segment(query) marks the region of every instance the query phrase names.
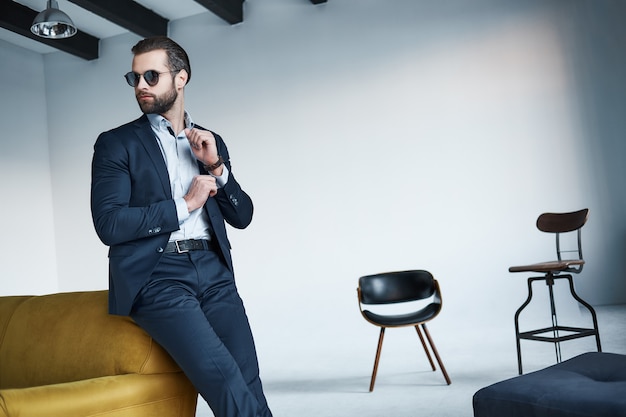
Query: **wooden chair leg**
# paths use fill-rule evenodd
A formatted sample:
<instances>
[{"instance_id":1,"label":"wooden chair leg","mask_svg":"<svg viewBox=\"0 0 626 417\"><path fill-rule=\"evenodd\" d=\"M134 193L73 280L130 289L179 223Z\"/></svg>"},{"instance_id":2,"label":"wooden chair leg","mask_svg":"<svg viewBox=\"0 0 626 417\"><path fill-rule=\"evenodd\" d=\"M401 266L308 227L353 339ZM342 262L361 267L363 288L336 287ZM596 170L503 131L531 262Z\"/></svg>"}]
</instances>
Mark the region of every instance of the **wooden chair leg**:
<instances>
[{"instance_id":1,"label":"wooden chair leg","mask_svg":"<svg viewBox=\"0 0 626 417\"><path fill-rule=\"evenodd\" d=\"M385 327L381 327L376 355L372 374L369 390L371 392L373 391L379 363L380 356L382 348L385 331Z\"/></svg>"},{"instance_id":2,"label":"wooden chair leg","mask_svg":"<svg viewBox=\"0 0 626 417\"><path fill-rule=\"evenodd\" d=\"M416 325L415 328L419 337L424 350L429 361L432 369L434 372L436 368L429 351L421 331L420 332L419 325Z\"/></svg>"},{"instance_id":3,"label":"wooden chair leg","mask_svg":"<svg viewBox=\"0 0 626 417\"><path fill-rule=\"evenodd\" d=\"M451 381L445 368L440 357L433 341L430 335L426 325L425 323L422 323L422 328L431 347L438 363L446 381L449 386L451 383Z\"/></svg>"}]
</instances>

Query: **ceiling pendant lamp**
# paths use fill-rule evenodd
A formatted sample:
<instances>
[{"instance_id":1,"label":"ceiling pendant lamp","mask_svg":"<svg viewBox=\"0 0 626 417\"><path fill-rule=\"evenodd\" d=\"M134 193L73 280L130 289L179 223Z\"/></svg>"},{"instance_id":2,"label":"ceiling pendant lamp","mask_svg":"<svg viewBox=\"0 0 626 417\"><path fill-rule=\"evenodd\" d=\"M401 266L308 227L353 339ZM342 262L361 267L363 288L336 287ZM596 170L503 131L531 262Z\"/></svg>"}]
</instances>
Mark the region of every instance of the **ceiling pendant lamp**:
<instances>
[{"instance_id":1,"label":"ceiling pendant lamp","mask_svg":"<svg viewBox=\"0 0 626 417\"><path fill-rule=\"evenodd\" d=\"M47 0L47 8L38 14L35 18L31 27L31 32L38 36L51 39L58 39L70 37L76 34L77 29L70 17L58 8L58 4L56 0Z\"/></svg>"}]
</instances>

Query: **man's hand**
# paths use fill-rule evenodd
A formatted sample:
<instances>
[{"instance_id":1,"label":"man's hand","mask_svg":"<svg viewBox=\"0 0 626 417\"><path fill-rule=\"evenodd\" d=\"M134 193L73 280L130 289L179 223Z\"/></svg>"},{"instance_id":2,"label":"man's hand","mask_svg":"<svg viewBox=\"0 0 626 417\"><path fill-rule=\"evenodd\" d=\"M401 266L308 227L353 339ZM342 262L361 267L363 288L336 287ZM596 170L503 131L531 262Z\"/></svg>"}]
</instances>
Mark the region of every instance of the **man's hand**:
<instances>
[{"instance_id":1,"label":"man's hand","mask_svg":"<svg viewBox=\"0 0 626 417\"><path fill-rule=\"evenodd\" d=\"M207 175L198 175L193 178L189 189L186 195L183 197L187 204L190 213L204 205L209 197L214 196L217 192L218 188L214 177Z\"/></svg>"},{"instance_id":2,"label":"man's hand","mask_svg":"<svg viewBox=\"0 0 626 417\"><path fill-rule=\"evenodd\" d=\"M202 130L196 128L192 129L186 128L185 132L193 152L196 158L205 165L211 165L217 163L219 158L215 138L210 131ZM215 175L221 175L223 169L220 165L213 173Z\"/></svg>"}]
</instances>

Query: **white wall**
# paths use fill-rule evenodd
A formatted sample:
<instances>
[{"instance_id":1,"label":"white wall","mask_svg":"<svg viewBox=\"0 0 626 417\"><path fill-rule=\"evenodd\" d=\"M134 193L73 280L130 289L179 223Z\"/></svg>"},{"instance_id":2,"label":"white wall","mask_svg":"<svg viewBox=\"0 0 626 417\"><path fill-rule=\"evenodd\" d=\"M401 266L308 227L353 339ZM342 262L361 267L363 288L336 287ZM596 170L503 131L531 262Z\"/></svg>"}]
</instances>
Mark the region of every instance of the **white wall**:
<instances>
[{"instance_id":1,"label":"white wall","mask_svg":"<svg viewBox=\"0 0 626 417\"><path fill-rule=\"evenodd\" d=\"M581 135L585 138L581 152L586 153L591 175L580 179L587 182L590 198L597 203L594 218L595 228L591 231L599 241L592 250L603 248L603 252L598 253L594 274L580 283L581 292L594 293L595 302L624 302L626 295L626 277L620 262L626 252L626 223L623 216L626 211L626 196L624 185L626 166L623 161L626 150L624 135L626 128L626 82L624 75L626 68L626 54L622 46L626 37L626 28L623 24L626 13L626 3L608 0L599 2L589 1L579 1L572 4L573 18L563 22L562 26L567 32L564 42L571 58L570 73L576 82L577 104L580 108L578 116L582 127Z\"/></svg>"},{"instance_id":2,"label":"white wall","mask_svg":"<svg viewBox=\"0 0 626 417\"><path fill-rule=\"evenodd\" d=\"M2 275L0 282L0 294L43 294L58 291L57 265L51 184L47 121L43 58L39 54L33 53L0 40L0 124L2 131L0 158L0 194L2 198L0 224L2 235L0 242L0 268Z\"/></svg>"},{"instance_id":3,"label":"white wall","mask_svg":"<svg viewBox=\"0 0 626 417\"><path fill-rule=\"evenodd\" d=\"M544 260L552 255L553 241L533 226L539 212L591 208L591 216L584 235L588 265L578 281L582 295L594 304L625 303L626 293L620 258L603 255L610 243L624 246L624 221L621 217L624 197L623 187L604 157L618 163L623 147L616 137L626 126L615 120L609 131L599 120L600 111L588 98L601 102L606 92L593 89L604 64L618 64L609 81L623 91L624 46L604 34L623 35L620 19L606 19L624 8L612 2L502 1L331 0L321 7L291 0L246 1L244 24L230 26L209 13L170 24L170 33L191 55L193 76L186 93L188 109L197 122L222 134L229 146L236 177L256 202L255 220L247 231L231 231L238 281L259 341L280 361L293 343L315 346L315 341L333 339L333 345L350 344L360 337L346 330L362 323L356 304L356 280L360 275L388 270L422 268L431 270L441 283L446 305L441 326L489 326L490 321L512 322L513 312L525 298L525 278L507 273L509 265ZM49 291L57 262L59 291L107 288L107 252L94 233L89 212L90 161L93 143L100 132L139 116L138 106L121 75L129 70L134 34L101 41L101 58L89 63L62 53L49 54L42 59L1 44L1 51L26 62L28 68L2 60L0 78L16 98L18 108L4 100L1 125L15 150L0 169L5 179L28 165L35 184L2 184L17 210L4 205L5 238L14 238L27 247L32 236L43 237L45 249L2 248L2 272L23 286L3 283L0 293ZM45 146L50 148L52 207ZM594 49L597 40L604 42L604 54ZM624 94L612 103L624 107ZM6 80L17 72L21 83ZM281 347L272 343L272 337L281 337Z\"/></svg>"}]
</instances>

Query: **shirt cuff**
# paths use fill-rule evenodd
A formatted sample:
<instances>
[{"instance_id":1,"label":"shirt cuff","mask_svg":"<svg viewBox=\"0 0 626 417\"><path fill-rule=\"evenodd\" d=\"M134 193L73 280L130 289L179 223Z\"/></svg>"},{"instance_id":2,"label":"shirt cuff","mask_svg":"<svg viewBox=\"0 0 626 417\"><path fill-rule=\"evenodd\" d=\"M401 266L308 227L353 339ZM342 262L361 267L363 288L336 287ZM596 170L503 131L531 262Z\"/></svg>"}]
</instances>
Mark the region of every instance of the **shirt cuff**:
<instances>
[{"instance_id":1,"label":"shirt cuff","mask_svg":"<svg viewBox=\"0 0 626 417\"><path fill-rule=\"evenodd\" d=\"M179 225L181 225L190 215L188 207L186 202L183 197L174 199L174 203L175 202Z\"/></svg>"},{"instance_id":2,"label":"shirt cuff","mask_svg":"<svg viewBox=\"0 0 626 417\"><path fill-rule=\"evenodd\" d=\"M220 188L224 187L228 180L228 177L229 171L225 164L223 167L222 174L219 176L214 175L210 173L209 174L215 178L216 178L216 182L218 186L218 188Z\"/></svg>"}]
</instances>

